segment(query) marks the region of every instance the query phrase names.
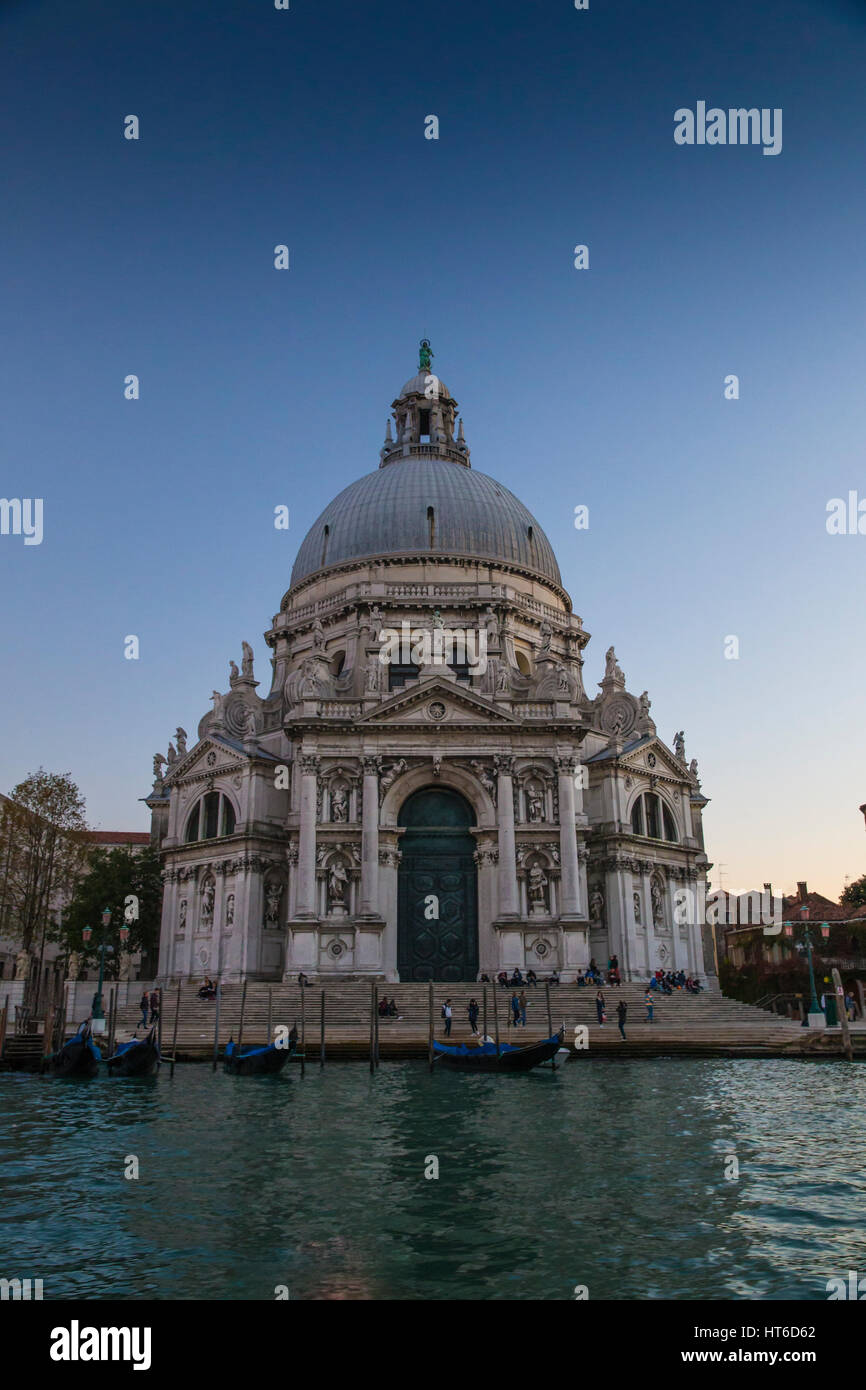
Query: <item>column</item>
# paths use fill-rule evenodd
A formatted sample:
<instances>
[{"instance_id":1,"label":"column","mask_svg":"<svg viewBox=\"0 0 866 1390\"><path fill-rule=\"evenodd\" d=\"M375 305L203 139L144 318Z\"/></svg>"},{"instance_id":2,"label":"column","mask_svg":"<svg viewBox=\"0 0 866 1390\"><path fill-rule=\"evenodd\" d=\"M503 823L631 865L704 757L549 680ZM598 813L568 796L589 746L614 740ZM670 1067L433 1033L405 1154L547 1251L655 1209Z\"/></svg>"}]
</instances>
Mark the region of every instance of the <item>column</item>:
<instances>
[{"instance_id":1,"label":"column","mask_svg":"<svg viewBox=\"0 0 866 1390\"><path fill-rule=\"evenodd\" d=\"M375 756L363 756L361 760L363 773L361 890L360 915L366 917L379 917L378 886L379 844L379 799L378 764Z\"/></svg>"},{"instance_id":2,"label":"column","mask_svg":"<svg viewBox=\"0 0 866 1390\"><path fill-rule=\"evenodd\" d=\"M497 776L497 815L499 842L499 917L510 917L517 918L519 914L517 884L515 838L512 777L513 771L513 757L506 755L496 755L494 759Z\"/></svg>"},{"instance_id":3,"label":"column","mask_svg":"<svg viewBox=\"0 0 866 1390\"><path fill-rule=\"evenodd\" d=\"M318 756L302 754L300 758L301 772L300 821L298 864L298 882L296 904L296 917L317 917L316 888L316 839L317 785L319 762Z\"/></svg>"},{"instance_id":4,"label":"column","mask_svg":"<svg viewBox=\"0 0 866 1390\"><path fill-rule=\"evenodd\" d=\"M560 918L574 918L580 914L579 882L579 869L575 823L575 805L574 788L575 760L573 756L557 758L559 802L561 874L561 901L559 907Z\"/></svg>"}]
</instances>

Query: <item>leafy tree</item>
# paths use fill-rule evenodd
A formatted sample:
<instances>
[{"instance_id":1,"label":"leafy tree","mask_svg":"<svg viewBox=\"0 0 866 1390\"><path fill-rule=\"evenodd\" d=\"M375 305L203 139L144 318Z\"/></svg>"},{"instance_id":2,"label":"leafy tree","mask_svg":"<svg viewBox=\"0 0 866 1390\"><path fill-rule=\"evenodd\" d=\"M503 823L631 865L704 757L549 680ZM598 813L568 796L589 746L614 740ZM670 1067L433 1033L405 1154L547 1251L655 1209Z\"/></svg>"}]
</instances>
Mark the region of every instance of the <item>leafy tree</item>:
<instances>
[{"instance_id":1,"label":"leafy tree","mask_svg":"<svg viewBox=\"0 0 866 1390\"><path fill-rule=\"evenodd\" d=\"M71 889L83 861L85 845L82 832L86 830L84 799L69 773L48 773L41 768L14 787L8 798L3 798L0 819L0 931L20 941L22 948L29 951L37 937L48 927L50 916Z\"/></svg>"},{"instance_id":2,"label":"leafy tree","mask_svg":"<svg viewBox=\"0 0 866 1390\"><path fill-rule=\"evenodd\" d=\"M840 895L840 904L847 909L855 909L866 905L866 874L850 883L845 887Z\"/></svg>"},{"instance_id":3,"label":"leafy tree","mask_svg":"<svg viewBox=\"0 0 866 1390\"><path fill-rule=\"evenodd\" d=\"M162 896L159 852L149 845L143 852L133 853L128 848L98 849L90 852L88 869L79 880L57 936L68 952L79 952L84 966L98 964L98 948L102 939L114 949L111 954L106 953L105 971L108 978L117 978L120 951L155 953L158 942ZM107 908L111 913L111 920L103 938L102 915ZM123 925L129 929L129 937L125 946L121 944L119 933ZM93 931L91 941L85 946L82 932L89 925Z\"/></svg>"}]
</instances>

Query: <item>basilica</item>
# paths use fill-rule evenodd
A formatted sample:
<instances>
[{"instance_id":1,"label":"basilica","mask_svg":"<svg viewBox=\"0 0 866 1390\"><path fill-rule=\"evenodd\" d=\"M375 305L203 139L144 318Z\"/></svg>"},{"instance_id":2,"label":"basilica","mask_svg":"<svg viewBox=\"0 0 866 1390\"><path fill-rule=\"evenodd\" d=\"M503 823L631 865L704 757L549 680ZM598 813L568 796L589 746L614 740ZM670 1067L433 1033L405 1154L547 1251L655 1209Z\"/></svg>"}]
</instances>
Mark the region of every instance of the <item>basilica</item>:
<instances>
[{"instance_id":1,"label":"basilica","mask_svg":"<svg viewBox=\"0 0 866 1390\"><path fill-rule=\"evenodd\" d=\"M264 638L270 653L267 683L255 679L253 649L244 641L240 666L230 662L227 691L216 691L189 748L184 728L154 761L154 786L146 799L165 868L159 977L280 980L298 977L459 982L518 968L571 981L587 964L617 955L623 979L640 980L658 968L713 974L706 928L678 906L706 886L701 788L679 732L670 748L657 737L647 692L632 694L611 645L598 693L588 696L582 674L589 633L571 606L551 545L535 517L504 485L472 467L457 402L433 370L430 344L422 341L418 370L394 399L378 465L330 500L300 545L287 591Z\"/></svg>"}]
</instances>

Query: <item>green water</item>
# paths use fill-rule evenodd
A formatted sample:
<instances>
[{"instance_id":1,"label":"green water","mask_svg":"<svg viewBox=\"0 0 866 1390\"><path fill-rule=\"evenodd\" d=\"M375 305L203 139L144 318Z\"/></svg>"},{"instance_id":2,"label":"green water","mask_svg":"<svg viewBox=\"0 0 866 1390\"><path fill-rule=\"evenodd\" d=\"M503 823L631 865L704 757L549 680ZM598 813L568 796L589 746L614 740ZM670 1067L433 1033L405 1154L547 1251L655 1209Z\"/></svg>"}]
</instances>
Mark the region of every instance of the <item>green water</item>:
<instances>
[{"instance_id":1,"label":"green water","mask_svg":"<svg viewBox=\"0 0 866 1390\"><path fill-rule=\"evenodd\" d=\"M590 1299L826 1299L826 1280L851 1269L866 1273L864 1142L866 1067L835 1062L575 1059L562 1070L502 1078L433 1073L420 1063L383 1064L373 1078L364 1065L309 1066L304 1081L293 1064L278 1078L233 1078L190 1064L151 1080L60 1081L18 1074L0 1075L0 1276L43 1278L45 1298L272 1299L276 1285L287 1285L291 1299L572 1299L576 1285L587 1285ZM740 1178L725 1180L725 1154L736 1152ZM140 1177L124 1179L126 1155L138 1156ZM439 1157L439 1179L425 1179L425 1159Z\"/></svg>"}]
</instances>

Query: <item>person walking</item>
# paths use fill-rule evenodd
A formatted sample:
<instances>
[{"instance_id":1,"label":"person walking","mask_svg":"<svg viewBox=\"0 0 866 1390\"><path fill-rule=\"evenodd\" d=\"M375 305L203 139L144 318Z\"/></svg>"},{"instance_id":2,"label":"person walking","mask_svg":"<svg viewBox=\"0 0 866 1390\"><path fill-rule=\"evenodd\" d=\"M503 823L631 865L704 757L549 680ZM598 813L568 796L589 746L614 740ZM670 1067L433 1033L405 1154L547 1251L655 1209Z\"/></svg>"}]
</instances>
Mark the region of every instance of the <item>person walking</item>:
<instances>
[{"instance_id":1,"label":"person walking","mask_svg":"<svg viewBox=\"0 0 866 1390\"><path fill-rule=\"evenodd\" d=\"M518 1026L520 1014L520 1000L516 991L512 995L511 1002L512 1018L511 1023L516 1027Z\"/></svg>"},{"instance_id":2,"label":"person walking","mask_svg":"<svg viewBox=\"0 0 866 1390\"><path fill-rule=\"evenodd\" d=\"M525 990L521 990L519 997L520 1011L520 1022L522 1026L526 1027L526 1021L527 999Z\"/></svg>"},{"instance_id":3,"label":"person walking","mask_svg":"<svg viewBox=\"0 0 866 1390\"><path fill-rule=\"evenodd\" d=\"M626 1041L625 1027L627 1012L627 1005L621 998L617 1006L617 1021L622 1040Z\"/></svg>"},{"instance_id":4,"label":"person walking","mask_svg":"<svg viewBox=\"0 0 866 1390\"><path fill-rule=\"evenodd\" d=\"M648 987L645 992L644 1001L647 1012L645 1021L652 1023L654 1015L654 1009L653 996L650 989Z\"/></svg>"},{"instance_id":5,"label":"person walking","mask_svg":"<svg viewBox=\"0 0 866 1390\"><path fill-rule=\"evenodd\" d=\"M597 1019L599 1026L604 1026L606 1002L602 990L599 989L596 995L595 1002L597 1014Z\"/></svg>"},{"instance_id":6,"label":"person walking","mask_svg":"<svg viewBox=\"0 0 866 1390\"><path fill-rule=\"evenodd\" d=\"M153 1024L159 1020L160 1006L160 994L159 990L155 988L150 995L150 1023Z\"/></svg>"},{"instance_id":7,"label":"person walking","mask_svg":"<svg viewBox=\"0 0 866 1390\"><path fill-rule=\"evenodd\" d=\"M477 998L473 997L469 999L468 1010L468 1015L470 1027L473 1036L478 1036L477 1024L479 1013L479 1007Z\"/></svg>"},{"instance_id":8,"label":"person walking","mask_svg":"<svg viewBox=\"0 0 866 1390\"><path fill-rule=\"evenodd\" d=\"M450 1038L453 1013L450 998L447 998L442 1007L442 1013L445 1023L445 1036Z\"/></svg>"},{"instance_id":9,"label":"person walking","mask_svg":"<svg viewBox=\"0 0 866 1390\"><path fill-rule=\"evenodd\" d=\"M140 1002L141 1017L139 1022L136 1026L136 1033L139 1026L147 1027L148 1021L148 1017L149 1013L150 1001L147 991L143 991Z\"/></svg>"}]
</instances>

